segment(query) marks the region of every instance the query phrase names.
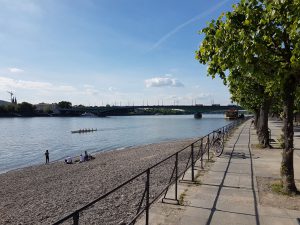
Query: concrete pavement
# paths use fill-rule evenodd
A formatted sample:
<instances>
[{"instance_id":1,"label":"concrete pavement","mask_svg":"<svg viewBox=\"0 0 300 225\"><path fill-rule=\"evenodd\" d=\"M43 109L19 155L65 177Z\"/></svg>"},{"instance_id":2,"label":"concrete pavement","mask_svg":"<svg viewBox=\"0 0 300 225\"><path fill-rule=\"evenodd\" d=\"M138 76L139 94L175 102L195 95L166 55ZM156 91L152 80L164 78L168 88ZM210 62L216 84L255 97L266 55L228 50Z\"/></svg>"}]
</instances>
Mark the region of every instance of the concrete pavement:
<instances>
[{"instance_id":1,"label":"concrete pavement","mask_svg":"<svg viewBox=\"0 0 300 225\"><path fill-rule=\"evenodd\" d=\"M250 121L247 122L236 129L226 144L223 155L218 158L214 158L215 162L211 164L209 169L205 172L204 176L200 176L201 184L180 183L179 188L179 193L184 201L183 206L168 204L158 202L150 209L150 225L218 225L222 224L227 225L237 224L244 225L252 224L261 225L272 225L276 224L295 225L300 225L300 211L277 208L268 206L264 206L259 203L259 198L256 177L279 177L281 157L281 149L266 150L256 149L258 143L254 129L250 127ZM295 134L295 179L300 179L300 128ZM281 125L279 121L271 121L270 126L272 133L272 139L276 140L280 137L281 131ZM145 224L143 217L137 224ZM172 190L168 191L172 194Z\"/></svg>"}]
</instances>

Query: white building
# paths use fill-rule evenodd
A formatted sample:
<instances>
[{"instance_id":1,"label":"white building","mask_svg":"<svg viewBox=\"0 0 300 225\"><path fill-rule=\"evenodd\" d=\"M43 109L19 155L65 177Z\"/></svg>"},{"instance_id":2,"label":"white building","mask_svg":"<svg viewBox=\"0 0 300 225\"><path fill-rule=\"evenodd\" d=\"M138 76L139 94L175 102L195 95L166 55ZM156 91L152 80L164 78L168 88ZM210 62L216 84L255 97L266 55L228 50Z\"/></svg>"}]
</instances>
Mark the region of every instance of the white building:
<instances>
[{"instance_id":1,"label":"white building","mask_svg":"<svg viewBox=\"0 0 300 225\"><path fill-rule=\"evenodd\" d=\"M50 103L52 104L46 103L40 103L35 105L37 111L47 112L52 111L54 113L59 113L57 104L55 103Z\"/></svg>"}]
</instances>

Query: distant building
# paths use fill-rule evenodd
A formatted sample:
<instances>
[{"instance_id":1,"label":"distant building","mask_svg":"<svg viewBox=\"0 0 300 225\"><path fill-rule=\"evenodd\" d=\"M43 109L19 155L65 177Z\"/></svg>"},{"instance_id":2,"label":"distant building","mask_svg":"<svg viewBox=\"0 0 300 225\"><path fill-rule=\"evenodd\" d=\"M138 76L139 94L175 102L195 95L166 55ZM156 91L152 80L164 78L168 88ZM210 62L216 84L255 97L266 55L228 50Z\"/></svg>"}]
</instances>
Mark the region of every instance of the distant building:
<instances>
[{"instance_id":1,"label":"distant building","mask_svg":"<svg viewBox=\"0 0 300 225\"><path fill-rule=\"evenodd\" d=\"M12 104L17 105L17 101L16 97L12 97L11 102Z\"/></svg>"},{"instance_id":2,"label":"distant building","mask_svg":"<svg viewBox=\"0 0 300 225\"><path fill-rule=\"evenodd\" d=\"M7 101L0 100L0 106L10 105L11 103Z\"/></svg>"},{"instance_id":3,"label":"distant building","mask_svg":"<svg viewBox=\"0 0 300 225\"><path fill-rule=\"evenodd\" d=\"M50 111L54 113L59 113L58 107L56 103L50 103L52 104L46 103L40 103L35 105L37 111L42 112L48 113Z\"/></svg>"}]
</instances>

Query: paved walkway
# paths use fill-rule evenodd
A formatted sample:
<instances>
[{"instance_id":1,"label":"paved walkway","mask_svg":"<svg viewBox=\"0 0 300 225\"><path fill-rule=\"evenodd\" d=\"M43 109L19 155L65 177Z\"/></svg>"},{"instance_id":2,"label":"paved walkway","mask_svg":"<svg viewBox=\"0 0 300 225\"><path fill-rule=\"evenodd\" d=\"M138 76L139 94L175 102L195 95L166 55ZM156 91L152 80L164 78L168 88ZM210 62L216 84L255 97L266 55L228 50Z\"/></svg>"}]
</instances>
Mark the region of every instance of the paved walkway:
<instances>
[{"instance_id":1,"label":"paved walkway","mask_svg":"<svg viewBox=\"0 0 300 225\"><path fill-rule=\"evenodd\" d=\"M278 224L293 225L300 225L300 211L283 209L263 206L259 204L259 199L256 178L257 176L270 177L279 177L279 172L281 157L281 149L263 150L253 149L258 142L256 137L255 130L250 127L250 120L237 129L229 140L226 145L224 154L213 163L210 168L201 179L202 185L179 184L179 193L184 193L184 206L171 205L158 202L151 208L150 215L150 225L221 225L249 225L274 225ZM295 144L296 148L295 153L295 178L300 180L300 137L300 133L295 133L296 139ZM275 141L279 138L281 131L281 124L277 121L273 121L269 123L272 131L272 137ZM140 220L138 224L142 224L145 222Z\"/></svg>"}]
</instances>

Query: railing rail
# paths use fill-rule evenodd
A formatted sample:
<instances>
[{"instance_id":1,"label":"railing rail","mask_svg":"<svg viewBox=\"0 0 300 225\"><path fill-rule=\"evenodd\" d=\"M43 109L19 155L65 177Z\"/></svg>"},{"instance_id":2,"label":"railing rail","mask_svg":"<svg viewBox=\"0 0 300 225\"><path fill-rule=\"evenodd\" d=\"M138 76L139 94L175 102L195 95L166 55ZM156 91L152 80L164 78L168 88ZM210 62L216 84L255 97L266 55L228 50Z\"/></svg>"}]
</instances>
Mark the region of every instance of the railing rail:
<instances>
[{"instance_id":1,"label":"railing rail","mask_svg":"<svg viewBox=\"0 0 300 225\"><path fill-rule=\"evenodd\" d=\"M71 213L53 224L54 225L58 225L70 219L73 219L73 225L79 225L80 213L81 213L110 195L128 184L133 181L143 176L147 177L146 178L145 183L145 188L143 192L141 200L139 201L138 208L133 218L128 222L122 224L135 224L136 220L144 213L146 214L145 219L145 224L148 225L149 223L149 210L151 205L160 197L164 194L163 201L164 199L173 200L178 203L178 195L177 191L178 181L180 177L184 179L186 171L191 167L191 182L195 181L194 169L196 161L200 160L201 168L203 168L203 158L206 153L209 161L210 157L210 147L214 141L215 136L216 137L215 133L222 132L223 142L228 136L230 131L244 120L237 120L208 134L195 141L189 145L169 156L142 172L136 175L110 191ZM150 187L151 171L155 168L166 162L171 159L174 159L174 166L171 175L167 184L162 190L150 199ZM169 189L174 183L175 185L174 189L175 191L174 199L166 198L167 193ZM185 163L180 161L179 156L180 153L190 154L187 160ZM183 166L184 169L181 172L179 166ZM190 151L189 153L186 151Z\"/></svg>"}]
</instances>

